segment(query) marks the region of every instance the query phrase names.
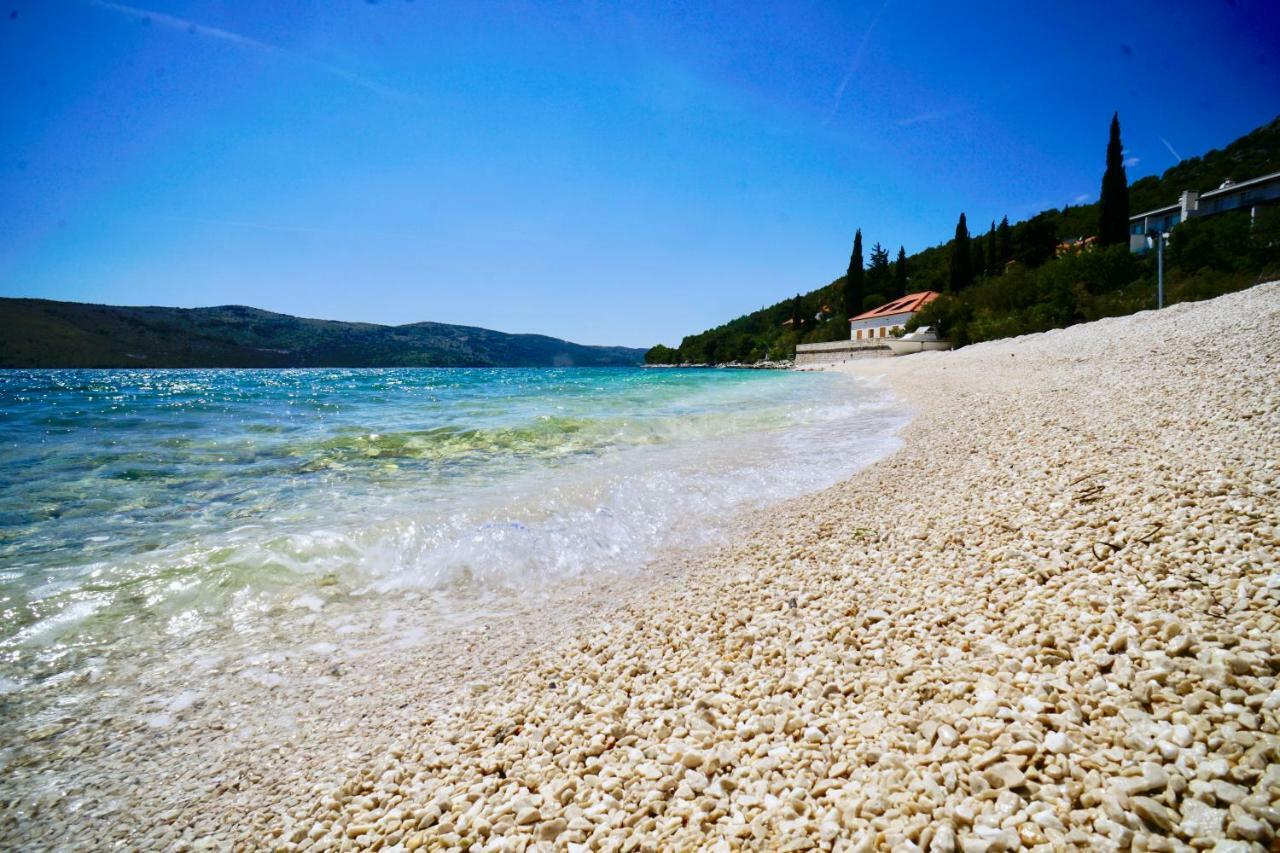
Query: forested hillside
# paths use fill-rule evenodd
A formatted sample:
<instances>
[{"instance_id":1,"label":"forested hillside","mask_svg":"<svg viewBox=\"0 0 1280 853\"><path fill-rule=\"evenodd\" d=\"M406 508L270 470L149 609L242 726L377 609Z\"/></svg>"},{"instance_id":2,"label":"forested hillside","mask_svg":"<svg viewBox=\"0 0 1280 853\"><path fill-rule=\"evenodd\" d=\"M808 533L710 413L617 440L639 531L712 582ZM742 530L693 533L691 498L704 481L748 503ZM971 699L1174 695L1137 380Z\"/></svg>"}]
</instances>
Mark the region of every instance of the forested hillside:
<instances>
[{"instance_id":1,"label":"forested hillside","mask_svg":"<svg viewBox=\"0 0 1280 853\"><path fill-rule=\"evenodd\" d=\"M395 326L306 319L243 306L184 309L157 307L123 307L29 299L0 298L0 367L287 367L622 366L639 364L644 351L633 348L585 346L541 335L510 334L479 328L427 322Z\"/></svg>"},{"instance_id":2,"label":"forested hillside","mask_svg":"<svg viewBox=\"0 0 1280 853\"><path fill-rule=\"evenodd\" d=\"M1155 272L1151 257L1129 257L1127 249L1091 249L1085 253L1100 258L1056 257L1059 243L1097 236L1101 209L1097 202L1047 210L1019 223L969 223L973 287L966 295L938 301L927 316L950 326L961 342L1033 331L1152 306ZM792 357L796 344L844 339L848 328L842 300L845 275L817 289L791 297L715 328L684 338L679 348L653 347L645 357L651 363L710 363ZM1239 217L1215 217L1181 226L1193 247L1182 252L1172 240L1167 301L1207 297L1246 285L1273 267L1275 211L1267 211L1261 230L1241 234ZM1242 180L1280 170L1280 117L1220 149L1183 160L1159 176L1148 176L1128 185L1128 208L1131 215L1176 202L1183 190L1208 191L1227 179ZM949 291L954 239L905 257L906 280L902 281L901 257L877 273L874 262L867 270L862 308L874 307L895 296L896 289Z\"/></svg>"}]
</instances>

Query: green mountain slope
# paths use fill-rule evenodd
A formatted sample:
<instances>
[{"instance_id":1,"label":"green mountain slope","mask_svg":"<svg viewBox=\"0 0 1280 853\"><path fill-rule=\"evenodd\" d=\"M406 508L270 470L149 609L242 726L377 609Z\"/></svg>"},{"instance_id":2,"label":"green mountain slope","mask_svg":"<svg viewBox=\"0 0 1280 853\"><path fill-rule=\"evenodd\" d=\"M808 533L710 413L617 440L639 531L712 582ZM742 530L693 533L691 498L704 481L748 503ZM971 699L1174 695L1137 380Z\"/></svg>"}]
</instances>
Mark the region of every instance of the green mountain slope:
<instances>
[{"instance_id":1,"label":"green mountain slope","mask_svg":"<svg viewBox=\"0 0 1280 853\"><path fill-rule=\"evenodd\" d=\"M685 337L677 350L657 346L647 353L647 361L658 363L706 363L792 357L796 344L843 339L844 327L839 317L816 323L799 334L783 323L793 316L791 297L701 333ZM1280 170L1280 116L1221 149L1183 160L1159 176L1148 176L1132 183L1129 188L1131 215L1176 202L1184 190L1204 191L1218 187L1226 179L1242 180ZM1013 257L1023 268L1036 268L1053 258L1057 242L1096 235L1100 208L1096 203L1047 210L1011 226ZM947 290L951 241L908 256L909 291ZM812 318L826 306L839 307L843 276L800 297L800 314ZM986 234L987 223L969 222L974 238ZM873 222L863 230L869 241L875 230ZM1099 180L1102 172L1102 148L1099 144ZM833 258L843 268L847 258ZM883 240L892 249L892 240Z\"/></svg>"},{"instance_id":2,"label":"green mountain slope","mask_svg":"<svg viewBox=\"0 0 1280 853\"><path fill-rule=\"evenodd\" d=\"M396 326L305 319L242 306L184 309L157 307L123 307L29 299L0 298L0 367L283 367L628 366L640 363L644 350L621 347L585 346L541 335L503 333L486 329L427 322Z\"/></svg>"}]
</instances>

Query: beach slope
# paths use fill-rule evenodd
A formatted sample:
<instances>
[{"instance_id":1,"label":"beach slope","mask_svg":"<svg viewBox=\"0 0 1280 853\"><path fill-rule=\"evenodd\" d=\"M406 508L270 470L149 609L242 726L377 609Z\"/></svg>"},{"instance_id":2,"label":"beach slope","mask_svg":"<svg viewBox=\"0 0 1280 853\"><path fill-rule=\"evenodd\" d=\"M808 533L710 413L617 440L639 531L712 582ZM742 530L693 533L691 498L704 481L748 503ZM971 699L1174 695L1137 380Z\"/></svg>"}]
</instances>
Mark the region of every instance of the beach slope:
<instances>
[{"instance_id":1,"label":"beach slope","mask_svg":"<svg viewBox=\"0 0 1280 853\"><path fill-rule=\"evenodd\" d=\"M676 571L659 571L643 594L629 594L578 635L546 644L489 685L467 685L438 712L402 725L386 752L349 761L346 782L309 790L292 787L252 810L208 808L165 829L170 844L237 836L245 847L295 849L625 849L1180 849L1267 849L1280 827L1280 571L1276 558L1280 519L1280 284L1271 283L1215 300L947 352L859 362L845 368L882 377L916 409L901 450L827 491L782 505L738 538ZM385 682L385 707L414 707L417 699L392 680Z\"/></svg>"},{"instance_id":2,"label":"beach slope","mask_svg":"<svg viewBox=\"0 0 1280 853\"><path fill-rule=\"evenodd\" d=\"M918 410L902 450L842 485L782 507L747 537L710 555L677 584L621 609L596 631L541 654L510 680L403 734L403 747L265 828L284 846L518 849L529 840L614 849L919 849L1110 848L1231 838L1243 849L1265 849L1280 827L1280 688L1280 567L1276 563L1280 500L1280 283L1214 299L946 353L854 364L847 369L884 375Z\"/></svg>"}]
</instances>

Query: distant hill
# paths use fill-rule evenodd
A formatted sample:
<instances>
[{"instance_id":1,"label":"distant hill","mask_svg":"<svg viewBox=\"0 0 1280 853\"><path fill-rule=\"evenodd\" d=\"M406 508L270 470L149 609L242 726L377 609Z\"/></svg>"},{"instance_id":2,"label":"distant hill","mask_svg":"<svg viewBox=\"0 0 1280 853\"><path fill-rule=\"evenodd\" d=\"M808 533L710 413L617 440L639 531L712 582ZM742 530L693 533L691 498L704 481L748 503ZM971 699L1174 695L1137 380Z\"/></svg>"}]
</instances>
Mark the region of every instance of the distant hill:
<instances>
[{"instance_id":1,"label":"distant hill","mask_svg":"<svg viewBox=\"0 0 1280 853\"><path fill-rule=\"evenodd\" d=\"M16 298L0 298L0 368L170 367L464 367L632 366L641 363L644 350L624 347L587 346L535 334L509 334L486 329L429 322L393 326L308 319L241 306L187 309L156 307L124 307Z\"/></svg>"},{"instance_id":2,"label":"distant hill","mask_svg":"<svg viewBox=\"0 0 1280 853\"><path fill-rule=\"evenodd\" d=\"M736 318L720 326L684 338L677 350L658 345L648 352L651 363L706 363L792 357L796 344L837 340L845 335L845 327L838 317L815 325L799 334L783 324L796 312L788 293L782 301ZM1227 177L1239 181L1280 170L1280 116L1219 149L1182 160L1159 176L1147 176L1129 184L1130 213L1135 214L1176 202L1185 189L1202 192L1218 187ZM1100 205L1096 202L1050 209L1012 225L1011 232L1015 260L1032 268L1053 257L1057 241L1097 235ZM948 288L950 240L908 256L909 291L933 290L944 291ZM798 313L811 318L826 306L840 306L844 275L823 286L799 296ZM863 223L864 253L875 239L882 241L892 254L899 245L871 223ZM989 224L972 219L967 225L976 239L984 236ZM1103 166L1103 134L1099 132L1098 175L1100 183ZM832 258L832 267L842 269L848 262L848 256ZM879 304L869 293L867 301Z\"/></svg>"}]
</instances>

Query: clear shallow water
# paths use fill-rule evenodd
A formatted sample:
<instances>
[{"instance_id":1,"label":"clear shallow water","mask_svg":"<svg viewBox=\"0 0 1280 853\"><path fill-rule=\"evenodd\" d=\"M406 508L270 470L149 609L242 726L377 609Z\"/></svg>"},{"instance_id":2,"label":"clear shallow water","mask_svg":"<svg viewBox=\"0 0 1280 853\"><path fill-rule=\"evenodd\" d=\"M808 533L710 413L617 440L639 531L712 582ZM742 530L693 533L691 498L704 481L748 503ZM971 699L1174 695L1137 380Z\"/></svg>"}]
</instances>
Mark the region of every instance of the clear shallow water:
<instances>
[{"instance_id":1,"label":"clear shallow water","mask_svg":"<svg viewBox=\"0 0 1280 853\"><path fill-rule=\"evenodd\" d=\"M586 369L538 370L24 371L0 373L0 693L9 696L123 675L158 661L252 659L291 641L328 655L348 641L407 642L475 614L503 595L541 595L567 583L606 587L618 574L636 571L662 549L716 542L730 513L826 487L892 450L905 415L882 389L837 375L741 371Z\"/></svg>"}]
</instances>

